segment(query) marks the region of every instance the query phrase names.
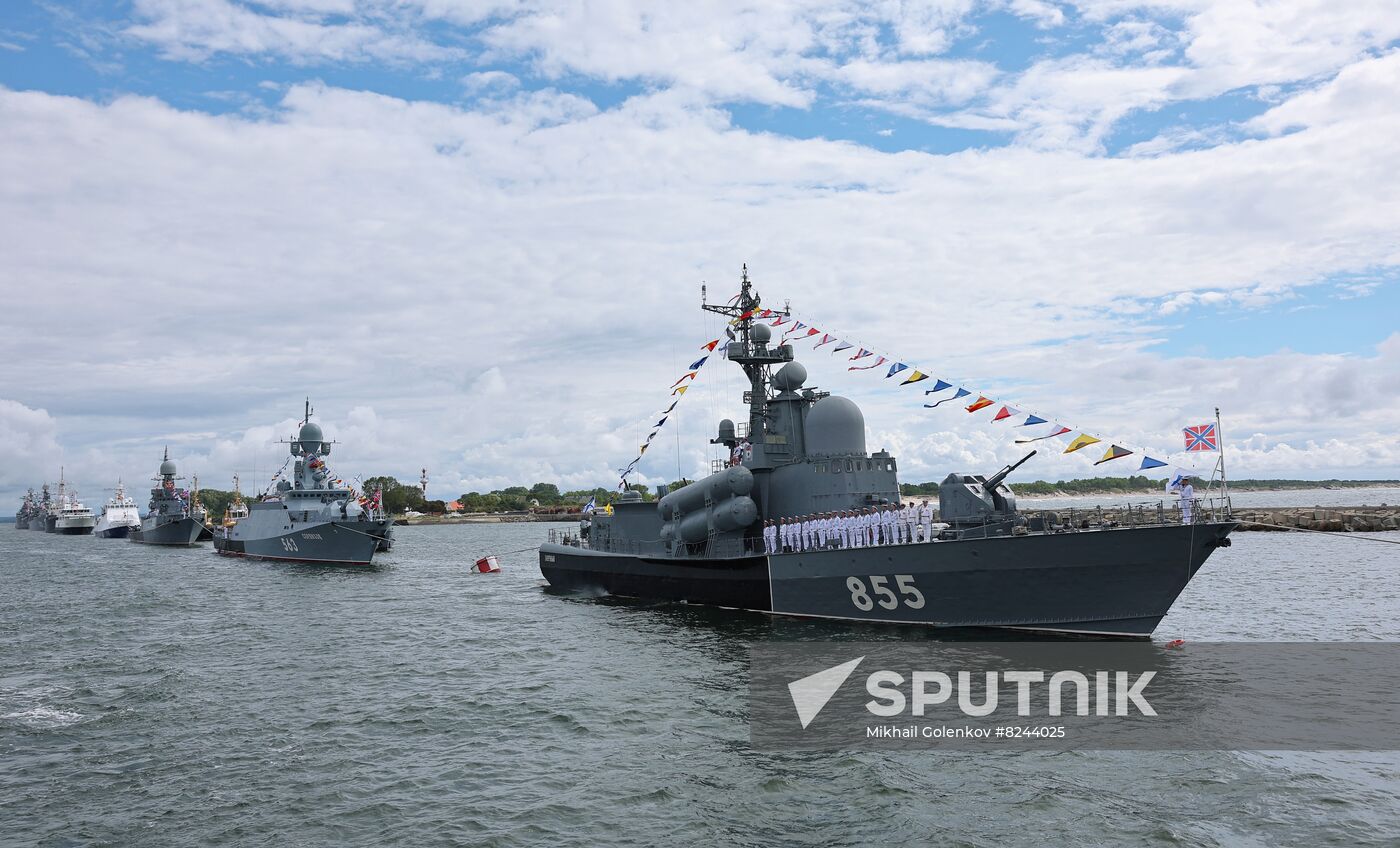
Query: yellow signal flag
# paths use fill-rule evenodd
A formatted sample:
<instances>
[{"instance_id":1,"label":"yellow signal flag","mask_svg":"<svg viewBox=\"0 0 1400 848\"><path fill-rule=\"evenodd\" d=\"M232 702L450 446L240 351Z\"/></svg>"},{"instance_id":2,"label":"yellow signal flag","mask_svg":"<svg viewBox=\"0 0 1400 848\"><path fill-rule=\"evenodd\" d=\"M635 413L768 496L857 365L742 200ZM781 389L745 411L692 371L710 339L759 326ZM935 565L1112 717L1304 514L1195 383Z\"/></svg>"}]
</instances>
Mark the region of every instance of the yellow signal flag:
<instances>
[{"instance_id":1,"label":"yellow signal flag","mask_svg":"<svg viewBox=\"0 0 1400 848\"><path fill-rule=\"evenodd\" d=\"M1093 444L1102 441L1087 434L1080 433L1062 453L1068 454L1079 450Z\"/></svg>"},{"instance_id":2,"label":"yellow signal flag","mask_svg":"<svg viewBox=\"0 0 1400 848\"><path fill-rule=\"evenodd\" d=\"M1098 465L1125 456L1131 455L1133 451L1127 449L1117 445L1113 444L1099 461L1093 464Z\"/></svg>"},{"instance_id":3,"label":"yellow signal flag","mask_svg":"<svg viewBox=\"0 0 1400 848\"><path fill-rule=\"evenodd\" d=\"M689 387L687 386L681 386L672 391L672 396L678 395L682 395L686 392Z\"/></svg>"},{"instance_id":4,"label":"yellow signal flag","mask_svg":"<svg viewBox=\"0 0 1400 848\"><path fill-rule=\"evenodd\" d=\"M992 405L996 402L984 396L979 396L975 402L966 407L967 412L972 413Z\"/></svg>"},{"instance_id":5,"label":"yellow signal flag","mask_svg":"<svg viewBox=\"0 0 1400 848\"><path fill-rule=\"evenodd\" d=\"M901 385L906 385L928 379L929 375L922 373L921 371L915 370L910 376L901 383Z\"/></svg>"}]
</instances>

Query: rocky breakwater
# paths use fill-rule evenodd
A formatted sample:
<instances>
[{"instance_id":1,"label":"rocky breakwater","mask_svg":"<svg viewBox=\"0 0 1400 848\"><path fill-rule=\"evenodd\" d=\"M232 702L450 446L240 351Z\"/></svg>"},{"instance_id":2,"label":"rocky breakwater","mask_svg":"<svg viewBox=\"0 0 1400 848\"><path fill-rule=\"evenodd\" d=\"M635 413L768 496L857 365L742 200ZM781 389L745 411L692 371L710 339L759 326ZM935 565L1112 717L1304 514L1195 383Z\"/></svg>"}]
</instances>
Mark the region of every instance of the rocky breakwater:
<instances>
[{"instance_id":1,"label":"rocky breakwater","mask_svg":"<svg viewBox=\"0 0 1400 848\"><path fill-rule=\"evenodd\" d=\"M1240 531L1280 531L1293 528L1307 530L1334 532L1374 532L1400 529L1400 506L1382 506L1291 508L1255 508L1235 510L1234 517L1242 521Z\"/></svg>"}]
</instances>

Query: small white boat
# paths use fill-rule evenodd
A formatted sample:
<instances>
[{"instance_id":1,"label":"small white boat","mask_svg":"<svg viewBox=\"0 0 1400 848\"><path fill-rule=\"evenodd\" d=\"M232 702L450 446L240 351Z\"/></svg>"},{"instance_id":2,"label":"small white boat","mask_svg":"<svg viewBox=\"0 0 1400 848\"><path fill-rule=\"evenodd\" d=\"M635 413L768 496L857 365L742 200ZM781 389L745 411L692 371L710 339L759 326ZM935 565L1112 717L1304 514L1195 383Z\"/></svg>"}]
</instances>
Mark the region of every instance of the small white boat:
<instances>
[{"instance_id":1,"label":"small white boat","mask_svg":"<svg viewBox=\"0 0 1400 848\"><path fill-rule=\"evenodd\" d=\"M103 538L126 538L132 529L140 526L140 515L135 501L126 495L123 484L119 481L113 497L108 500L96 522L93 534Z\"/></svg>"}]
</instances>

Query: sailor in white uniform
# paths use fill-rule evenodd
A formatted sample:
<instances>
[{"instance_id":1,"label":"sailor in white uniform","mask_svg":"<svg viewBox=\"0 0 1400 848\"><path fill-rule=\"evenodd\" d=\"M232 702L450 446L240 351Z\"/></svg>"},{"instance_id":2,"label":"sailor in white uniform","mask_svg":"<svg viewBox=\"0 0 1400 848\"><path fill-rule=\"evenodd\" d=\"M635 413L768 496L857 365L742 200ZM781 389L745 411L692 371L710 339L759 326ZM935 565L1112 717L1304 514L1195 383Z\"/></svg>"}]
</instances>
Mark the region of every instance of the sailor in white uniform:
<instances>
[{"instance_id":1,"label":"sailor in white uniform","mask_svg":"<svg viewBox=\"0 0 1400 848\"><path fill-rule=\"evenodd\" d=\"M900 510L901 524L903 531L902 535L904 543L912 543L916 541L917 509L912 501L904 504Z\"/></svg>"},{"instance_id":2,"label":"sailor in white uniform","mask_svg":"<svg viewBox=\"0 0 1400 848\"><path fill-rule=\"evenodd\" d=\"M932 541L932 527L934 510L926 497L920 505L918 509L918 520L922 527L923 541Z\"/></svg>"},{"instance_id":3,"label":"sailor in white uniform","mask_svg":"<svg viewBox=\"0 0 1400 848\"><path fill-rule=\"evenodd\" d=\"M1179 494L1182 519L1183 524L1191 524L1193 515L1193 506L1194 490L1189 480L1183 480L1178 489Z\"/></svg>"},{"instance_id":4,"label":"sailor in white uniform","mask_svg":"<svg viewBox=\"0 0 1400 848\"><path fill-rule=\"evenodd\" d=\"M764 547L766 555L776 553L776 532L777 528L772 520L768 520L764 522L763 533Z\"/></svg>"}]
</instances>

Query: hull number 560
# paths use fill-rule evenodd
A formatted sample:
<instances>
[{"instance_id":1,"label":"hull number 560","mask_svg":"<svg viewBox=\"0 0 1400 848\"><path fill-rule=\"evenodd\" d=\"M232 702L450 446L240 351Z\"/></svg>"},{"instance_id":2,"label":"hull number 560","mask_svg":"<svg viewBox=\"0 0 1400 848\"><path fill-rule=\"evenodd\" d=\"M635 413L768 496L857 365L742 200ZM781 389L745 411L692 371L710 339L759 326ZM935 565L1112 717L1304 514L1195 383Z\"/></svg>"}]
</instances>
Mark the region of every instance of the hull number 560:
<instances>
[{"instance_id":1,"label":"hull number 560","mask_svg":"<svg viewBox=\"0 0 1400 848\"><path fill-rule=\"evenodd\" d=\"M895 610L902 605L907 608L917 610L925 607L925 597L916 586L912 575L893 575L894 589L890 585L890 578L880 575L874 575L867 578L869 586L858 576L847 577L846 585L851 594L851 601L858 610L871 611L876 604L886 610Z\"/></svg>"}]
</instances>

